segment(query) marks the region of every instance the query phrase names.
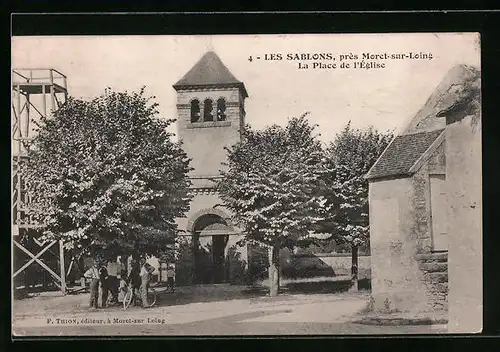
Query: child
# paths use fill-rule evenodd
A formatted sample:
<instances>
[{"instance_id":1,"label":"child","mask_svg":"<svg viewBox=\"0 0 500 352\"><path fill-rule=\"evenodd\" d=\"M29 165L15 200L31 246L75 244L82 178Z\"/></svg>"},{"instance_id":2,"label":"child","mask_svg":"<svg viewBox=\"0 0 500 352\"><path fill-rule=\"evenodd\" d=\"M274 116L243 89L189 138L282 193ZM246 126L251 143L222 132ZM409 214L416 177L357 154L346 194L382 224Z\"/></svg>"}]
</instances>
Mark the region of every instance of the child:
<instances>
[{"instance_id":1,"label":"child","mask_svg":"<svg viewBox=\"0 0 500 352\"><path fill-rule=\"evenodd\" d=\"M122 270L118 277L119 279L119 285L118 302L123 302L123 300L127 291L126 272L125 270Z\"/></svg>"},{"instance_id":2,"label":"child","mask_svg":"<svg viewBox=\"0 0 500 352\"><path fill-rule=\"evenodd\" d=\"M100 278L98 267L98 262L94 261L92 267L87 270L84 274L85 279L86 278L91 279L90 286L90 308L97 309L98 307L99 280Z\"/></svg>"}]
</instances>

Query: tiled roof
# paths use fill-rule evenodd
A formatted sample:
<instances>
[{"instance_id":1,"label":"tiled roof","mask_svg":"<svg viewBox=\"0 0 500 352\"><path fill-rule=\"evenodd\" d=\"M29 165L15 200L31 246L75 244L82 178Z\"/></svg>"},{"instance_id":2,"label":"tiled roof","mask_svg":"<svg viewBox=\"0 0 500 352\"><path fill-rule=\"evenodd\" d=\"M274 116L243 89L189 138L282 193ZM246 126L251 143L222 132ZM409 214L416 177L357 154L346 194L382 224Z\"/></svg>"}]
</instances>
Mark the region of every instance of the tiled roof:
<instances>
[{"instance_id":1,"label":"tiled roof","mask_svg":"<svg viewBox=\"0 0 500 352\"><path fill-rule=\"evenodd\" d=\"M221 86L235 86L241 88L245 97L249 96L248 95L243 83L235 78L235 77L224 64L215 52L209 51L176 83L173 87L176 89L182 88L206 86L212 86L216 85Z\"/></svg>"},{"instance_id":2,"label":"tiled roof","mask_svg":"<svg viewBox=\"0 0 500 352\"><path fill-rule=\"evenodd\" d=\"M395 176L406 176L410 175L410 169L415 163L439 136L443 131L443 129L433 131L416 133L397 136L382 154L369 172L366 177L371 179Z\"/></svg>"}]
</instances>

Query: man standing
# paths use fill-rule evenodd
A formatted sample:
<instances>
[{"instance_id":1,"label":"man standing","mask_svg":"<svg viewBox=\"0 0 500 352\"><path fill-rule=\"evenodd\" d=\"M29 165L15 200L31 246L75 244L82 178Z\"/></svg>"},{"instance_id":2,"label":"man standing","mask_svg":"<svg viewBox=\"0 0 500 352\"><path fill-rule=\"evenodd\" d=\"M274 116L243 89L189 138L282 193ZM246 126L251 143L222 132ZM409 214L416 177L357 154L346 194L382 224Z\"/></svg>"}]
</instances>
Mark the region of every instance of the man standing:
<instances>
[{"instance_id":1,"label":"man standing","mask_svg":"<svg viewBox=\"0 0 500 352\"><path fill-rule=\"evenodd\" d=\"M140 276L140 266L137 262L136 260L132 259L128 267L129 271L127 282L129 284L130 288L132 291L132 297L134 304L138 303L135 300L137 290L141 289L140 288L141 283Z\"/></svg>"},{"instance_id":2,"label":"man standing","mask_svg":"<svg viewBox=\"0 0 500 352\"><path fill-rule=\"evenodd\" d=\"M84 274L84 277L89 279L91 280L90 285L90 308L97 309L98 307L98 301L99 281L99 277L98 262L95 260L92 267L87 270Z\"/></svg>"},{"instance_id":3,"label":"man standing","mask_svg":"<svg viewBox=\"0 0 500 352\"><path fill-rule=\"evenodd\" d=\"M118 291L119 283L118 279L119 269L119 265L117 262L109 261L107 267L107 271L108 275L107 282L107 287L110 293L111 293L112 303L115 304L118 302Z\"/></svg>"},{"instance_id":4,"label":"man standing","mask_svg":"<svg viewBox=\"0 0 500 352\"><path fill-rule=\"evenodd\" d=\"M144 258L141 258L140 262L141 266L140 277L141 275L141 298L143 306L143 308L148 308L149 306L147 299L148 289L149 288L150 276L154 269L150 264L148 264Z\"/></svg>"},{"instance_id":5,"label":"man standing","mask_svg":"<svg viewBox=\"0 0 500 352\"><path fill-rule=\"evenodd\" d=\"M107 303L108 293L109 288L108 287L108 274L106 266L103 264L100 265L99 273L99 277L101 284L101 305L103 308L106 307Z\"/></svg>"},{"instance_id":6,"label":"man standing","mask_svg":"<svg viewBox=\"0 0 500 352\"><path fill-rule=\"evenodd\" d=\"M173 265L169 265L167 271L167 288L168 288L170 292L174 292L174 284L175 270Z\"/></svg>"}]
</instances>

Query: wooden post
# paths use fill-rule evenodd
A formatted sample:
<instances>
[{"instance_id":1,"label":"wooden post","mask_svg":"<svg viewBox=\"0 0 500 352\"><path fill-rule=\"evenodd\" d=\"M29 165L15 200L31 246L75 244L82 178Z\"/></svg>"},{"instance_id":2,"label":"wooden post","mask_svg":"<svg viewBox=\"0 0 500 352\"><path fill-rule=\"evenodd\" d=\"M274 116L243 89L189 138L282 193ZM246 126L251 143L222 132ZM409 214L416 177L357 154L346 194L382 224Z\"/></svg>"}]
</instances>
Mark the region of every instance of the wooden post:
<instances>
[{"instance_id":1,"label":"wooden post","mask_svg":"<svg viewBox=\"0 0 500 352\"><path fill-rule=\"evenodd\" d=\"M51 104L51 113L52 113L56 110L56 106L55 95L54 86L52 85L50 86Z\"/></svg>"},{"instance_id":2,"label":"wooden post","mask_svg":"<svg viewBox=\"0 0 500 352\"><path fill-rule=\"evenodd\" d=\"M20 87L18 84L16 87L16 101L17 129L15 133L17 138L17 155L16 159L17 165L16 175L17 203L17 207L15 216L16 220L16 224L20 225L19 224L21 220L21 215L20 208L23 208L22 199L22 172L21 167L22 160L21 156L22 150L22 143L20 137L22 137L21 106L21 96Z\"/></svg>"},{"instance_id":3,"label":"wooden post","mask_svg":"<svg viewBox=\"0 0 500 352\"><path fill-rule=\"evenodd\" d=\"M73 268L74 262L75 262L75 258L73 256L70 262L70 264L66 273L66 277L71 277L70 275ZM74 276L70 281L71 284L74 285Z\"/></svg>"},{"instance_id":4,"label":"wooden post","mask_svg":"<svg viewBox=\"0 0 500 352\"><path fill-rule=\"evenodd\" d=\"M351 291L356 292L357 292L359 288L358 285L359 282L358 277L358 246L352 246L351 253L351 260L352 264L351 269L351 280L352 282Z\"/></svg>"},{"instance_id":5,"label":"wooden post","mask_svg":"<svg viewBox=\"0 0 500 352\"><path fill-rule=\"evenodd\" d=\"M30 114L30 97L28 93L26 93L26 117L24 127L24 137L27 138L29 137L29 132Z\"/></svg>"},{"instance_id":6,"label":"wooden post","mask_svg":"<svg viewBox=\"0 0 500 352\"><path fill-rule=\"evenodd\" d=\"M43 107L43 113L44 117L47 117L47 110L46 93L46 88L45 84L42 84L42 89Z\"/></svg>"},{"instance_id":7,"label":"wooden post","mask_svg":"<svg viewBox=\"0 0 500 352\"><path fill-rule=\"evenodd\" d=\"M53 112L56 108L55 94L54 83L54 73L52 69L48 72L50 72L50 86L51 104L51 111Z\"/></svg>"},{"instance_id":8,"label":"wooden post","mask_svg":"<svg viewBox=\"0 0 500 352\"><path fill-rule=\"evenodd\" d=\"M64 296L66 293L66 277L65 273L64 254L64 245L62 240L60 240L59 243L60 264L61 286L61 290Z\"/></svg>"},{"instance_id":9,"label":"wooden post","mask_svg":"<svg viewBox=\"0 0 500 352\"><path fill-rule=\"evenodd\" d=\"M163 262L159 260L158 263L159 263L158 270L158 282L162 282L162 274L163 266Z\"/></svg>"},{"instance_id":10,"label":"wooden post","mask_svg":"<svg viewBox=\"0 0 500 352\"><path fill-rule=\"evenodd\" d=\"M270 296L273 297L277 296L279 292L279 247L269 247L269 265L270 269L269 270L270 292Z\"/></svg>"},{"instance_id":11,"label":"wooden post","mask_svg":"<svg viewBox=\"0 0 500 352\"><path fill-rule=\"evenodd\" d=\"M22 137L22 124L21 119L22 121L21 114L21 96L20 87L18 84L16 87L16 109L18 128L16 132L17 136L18 137ZM18 150L19 155L20 154L22 150Z\"/></svg>"}]
</instances>

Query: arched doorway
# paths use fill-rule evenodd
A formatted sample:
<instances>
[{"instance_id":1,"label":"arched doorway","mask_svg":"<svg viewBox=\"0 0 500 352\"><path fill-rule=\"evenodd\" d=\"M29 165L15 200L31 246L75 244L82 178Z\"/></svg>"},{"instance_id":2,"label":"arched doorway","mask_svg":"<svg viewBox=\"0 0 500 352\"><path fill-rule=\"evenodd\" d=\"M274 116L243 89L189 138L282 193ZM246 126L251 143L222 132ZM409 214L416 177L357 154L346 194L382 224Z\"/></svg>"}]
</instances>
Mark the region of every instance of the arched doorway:
<instances>
[{"instance_id":1,"label":"arched doorway","mask_svg":"<svg viewBox=\"0 0 500 352\"><path fill-rule=\"evenodd\" d=\"M229 269L226 260L226 249L229 237L234 231L221 216L216 214L208 213L201 216L195 220L192 231L193 239L193 251L194 257L195 279L196 283L204 284L213 283L224 283L228 281L228 273Z\"/></svg>"}]
</instances>

